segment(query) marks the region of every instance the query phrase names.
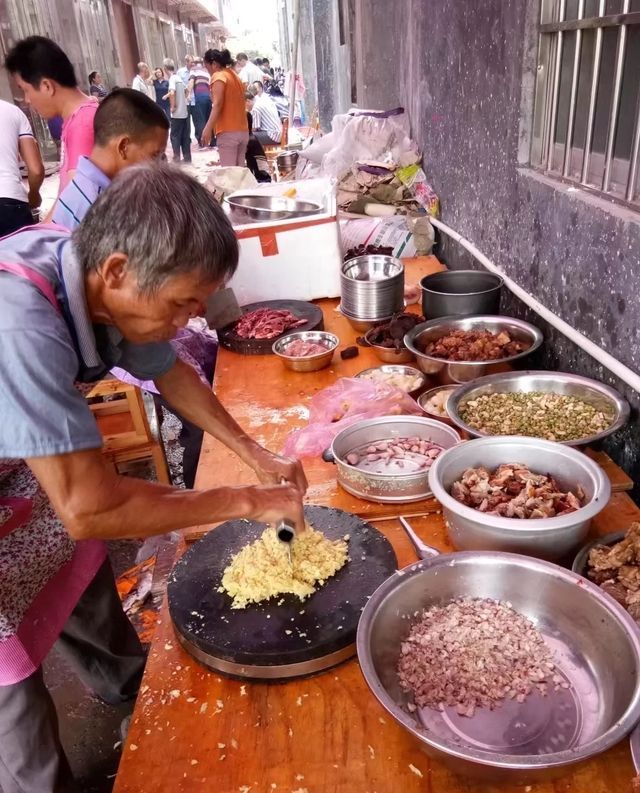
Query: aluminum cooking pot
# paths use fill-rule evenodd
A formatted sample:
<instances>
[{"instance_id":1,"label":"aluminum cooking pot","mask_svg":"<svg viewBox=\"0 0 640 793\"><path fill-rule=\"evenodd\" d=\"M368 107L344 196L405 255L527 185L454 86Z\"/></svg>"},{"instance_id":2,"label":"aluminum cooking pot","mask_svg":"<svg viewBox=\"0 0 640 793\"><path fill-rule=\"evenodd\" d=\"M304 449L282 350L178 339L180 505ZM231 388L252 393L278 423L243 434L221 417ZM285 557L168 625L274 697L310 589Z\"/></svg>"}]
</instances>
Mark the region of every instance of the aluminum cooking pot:
<instances>
[{"instance_id":1,"label":"aluminum cooking pot","mask_svg":"<svg viewBox=\"0 0 640 793\"><path fill-rule=\"evenodd\" d=\"M540 439L516 436L493 436L469 441L445 452L436 459L429 473L430 486L436 498L441 503L449 537L457 550L491 550L521 553L553 561L561 560L584 541L592 519L604 509L609 501L611 490L610 482L600 465L581 452L565 445ZM517 463L528 466L535 473L551 474L563 490L574 490L580 484L587 500L581 509L565 515L539 519L517 519L486 513L465 505L450 495L451 488L467 469L481 466L492 470L503 464Z\"/></svg>"},{"instance_id":2,"label":"aluminum cooking pot","mask_svg":"<svg viewBox=\"0 0 640 793\"><path fill-rule=\"evenodd\" d=\"M426 754L448 764L456 773L516 783L527 783L561 775L569 766L604 752L630 733L640 718L640 634L634 621L615 600L578 575L549 562L501 552L465 552L441 555L420 541L404 521L422 560L397 572L376 590L362 612L357 637L359 664L369 688L393 719L412 735ZM513 698L495 710L479 709L472 718L457 715L455 708L410 710L410 697L400 687L396 671L401 645L417 612L463 597L491 598L510 602L516 610L533 621L552 650L558 673L569 683L569 688L550 691L546 697L532 695L520 704ZM638 744L634 733L632 753Z\"/></svg>"},{"instance_id":3,"label":"aluminum cooking pot","mask_svg":"<svg viewBox=\"0 0 640 793\"><path fill-rule=\"evenodd\" d=\"M324 461L336 463L338 471L338 483L349 493L363 499L380 503L409 503L427 498L432 495L429 485L427 471L405 473L405 469L393 469L381 468L380 472L364 471L349 464L346 459L348 454L360 446L397 438L417 436L437 444L446 449L461 441L456 430L436 420L411 416L388 416L357 422L338 433L329 449L323 455Z\"/></svg>"}]
</instances>

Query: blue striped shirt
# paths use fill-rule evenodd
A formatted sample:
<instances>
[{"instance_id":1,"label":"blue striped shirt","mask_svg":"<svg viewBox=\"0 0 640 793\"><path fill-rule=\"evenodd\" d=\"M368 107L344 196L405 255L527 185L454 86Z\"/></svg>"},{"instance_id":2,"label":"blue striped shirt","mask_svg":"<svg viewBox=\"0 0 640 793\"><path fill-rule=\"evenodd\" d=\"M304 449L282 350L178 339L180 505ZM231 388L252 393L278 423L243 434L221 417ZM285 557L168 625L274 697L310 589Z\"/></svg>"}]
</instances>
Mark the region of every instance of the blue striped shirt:
<instances>
[{"instance_id":1,"label":"blue striped shirt","mask_svg":"<svg viewBox=\"0 0 640 793\"><path fill-rule=\"evenodd\" d=\"M81 156L78 161L76 172L73 178L62 192L55 205L52 217L53 222L71 230L75 229L80 223L102 191L112 182L87 156Z\"/></svg>"}]
</instances>

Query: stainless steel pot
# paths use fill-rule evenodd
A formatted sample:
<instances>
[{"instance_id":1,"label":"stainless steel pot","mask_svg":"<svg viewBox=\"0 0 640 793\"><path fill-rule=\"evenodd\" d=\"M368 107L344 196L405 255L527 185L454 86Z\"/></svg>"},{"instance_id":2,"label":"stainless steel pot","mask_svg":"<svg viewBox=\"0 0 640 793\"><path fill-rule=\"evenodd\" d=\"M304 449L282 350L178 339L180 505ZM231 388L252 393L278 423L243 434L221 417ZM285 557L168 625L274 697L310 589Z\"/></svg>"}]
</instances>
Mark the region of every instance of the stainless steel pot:
<instances>
[{"instance_id":1,"label":"stainless steel pot","mask_svg":"<svg viewBox=\"0 0 640 793\"><path fill-rule=\"evenodd\" d=\"M522 371L489 375L458 388L448 401L447 409L455 425L470 435L476 437L487 437L485 434L470 426L460 416L461 409L470 401L484 394L511 392L547 392L574 396L605 412L610 412L613 416L612 423L606 430L594 435L571 441L562 441L563 445L572 446L584 446L601 440L621 428L628 420L630 413L629 404L616 390L597 381L570 373L539 371Z\"/></svg>"},{"instance_id":2,"label":"stainless steel pot","mask_svg":"<svg viewBox=\"0 0 640 793\"><path fill-rule=\"evenodd\" d=\"M296 151L284 151L277 155L277 166L280 171L290 171L295 169L300 154Z\"/></svg>"},{"instance_id":3,"label":"stainless steel pot","mask_svg":"<svg viewBox=\"0 0 640 793\"><path fill-rule=\"evenodd\" d=\"M510 363L533 353L541 344L543 340L542 334L534 325L511 317L485 315L464 318L450 317L429 321L418 325L404 337L405 346L416 356L419 367L427 374L435 377L443 384L455 384L466 383L484 375L490 367L499 364ZM428 355L422 351L427 343L438 339L456 330L471 331L487 330L493 333L508 332L512 339L526 343L528 347L519 354L498 360L490 361L449 361Z\"/></svg>"},{"instance_id":4,"label":"stainless steel pot","mask_svg":"<svg viewBox=\"0 0 640 793\"><path fill-rule=\"evenodd\" d=\"M498 314L503 280L500 276L485 271L467 270L450 270L432 274L423 278L420 283L422 290L422 306L424 316L430 319L448 316L467 316L483 314Z\"/></svg>"},{"instance_id":5,"label":"stainless steel pot","mask_svg":"<svg viewBox=\"0 0 640 793\"><path fill-rule=\"evenodd\" d=\"M326 462L335 462L338 470L338 483L349 493L363 499L380 503L408 503L431 497L427 471L406 473L401 468L388 473L377 473L361 470L345 461L348 454L363 445L396 438L416 436L429 440L447 449L459 442L460 436L456 430L437 421L420 417L404 416L390 416L357 422L338 433L329 449L322 455Z\"/></svg>"},{"instance_id":6,"label":"stainless steel pot","mask_svg":"<svg viewBox=\"0 0 640 793\"><path fill-rule=\"evenodd\" d=\"M457 773L516 784L529 783L561 775L571 765L590 758L612 747L633 729L640 718L640 635L633 620L612 598L576 574L548 562L501 552L466 552L441 555L415 538L422 561L400 570L377 589L364 608L358 629L357 648L361 669L370 690L394 720L409 732L426 754L446 763ZM530 696L523 704L511 699L495 711L478 710L472 719L457 715L452 707L442 712L423 707L409 713L407 694L400 689L396 670L401 645L416 614L435 605L441 605L461 597L491 598L510 602L516 610L532 620L554 652L556 665L571 687L540 696Z\"/></svg>"},{"instance_id":7,"label":"stainless steel pot","mask_svg":"<svg viewBox=\"0 0 640 793\"><path fill-rule=\"evenodd\" d=\"M449 537L457 550L490 550L520 553L554 561L562 559L584 541L592 519L605 508L610 498L611 488L610 481L600 466L580 451L550 441L516 436L498 436L468 441L446 451L436 459L429 473L429 483L434 496L441 503ZM548 473L554 477L562 489L573 490L580 484L586 496L585 506L570 514L545 519L515 519L485 513L464 505L450 495L451 487L468 468L483 466L491 470L503 464L517 462L526 465L535 473Z\"/></svg>"}]
</instances>

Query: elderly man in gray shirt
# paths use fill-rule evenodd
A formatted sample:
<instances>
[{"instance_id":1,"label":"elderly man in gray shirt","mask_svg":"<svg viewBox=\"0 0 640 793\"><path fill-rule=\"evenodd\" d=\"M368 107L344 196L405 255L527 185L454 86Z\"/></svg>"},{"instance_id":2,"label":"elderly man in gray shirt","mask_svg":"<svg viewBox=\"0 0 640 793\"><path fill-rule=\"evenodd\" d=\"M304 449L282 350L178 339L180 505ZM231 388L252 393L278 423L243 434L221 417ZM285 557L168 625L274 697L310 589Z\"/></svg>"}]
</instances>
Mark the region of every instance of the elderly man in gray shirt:
<instances>
[{"instance_id":1,"label":"elderly man in gray shirt","mask_svg":"<svg viewBox=\"0 0 640 793\"><path fill-rule=\"evenodd\" d=\"M192 178L174 168L160 164L129 168L102 194L73 235L51 226L30 227L0 241L0 554L0 787L4 793L57 793L75 790L60 741L54 707L42 676L41 664L54 643L72 663L83 681L107 702L120 703L135 696L145 662L138 639L121 609L102 540L145 537L175 529L241 517L270 522L286 517L303 528L302 498L307 485L300 463L281 458L260 446L237 425L191 367L177 359L168 341L191 317L203 313L206 300L234 272L239 254L232 227L211 195ZM190 491L117 475L101 455L102 439L81 391L116 365L141 379L153 379L161 395L186 418L224 443L257 472L261 486Z\"/></svg>"}]
</instances>

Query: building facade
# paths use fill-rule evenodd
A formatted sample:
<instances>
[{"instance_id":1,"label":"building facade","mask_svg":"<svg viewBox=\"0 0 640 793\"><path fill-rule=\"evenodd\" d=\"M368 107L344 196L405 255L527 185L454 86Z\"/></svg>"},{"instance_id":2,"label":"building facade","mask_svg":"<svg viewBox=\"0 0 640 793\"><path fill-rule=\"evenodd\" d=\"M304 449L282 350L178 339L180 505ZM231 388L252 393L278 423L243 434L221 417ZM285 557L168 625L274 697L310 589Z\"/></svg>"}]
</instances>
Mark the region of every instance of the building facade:
<instances>
[{"instance_id":1,"label":"building facade","mask_svg":"<svg viewBox=\"0 0 640 793\"><path fill-rule=\"evenodd\" d=\"M146 61L151 68L161 65L164 58L169 57L180 63L188 53L201 53L210 47L216 47L226 40L228 32L221 22L221 8L224 0L55 0L0 0L0 55L3 59L10 48L19 40L30 35L45 35L59 43L71 59L82 87L88 92L88 73L98 70L108 88L131 85L139 61ZM43 120L24 106L19 91L5 70L0 70L0 97L15 102L28 113L46 159L54 162L57 156L56 147Z\"/></svg>"}]
</instances>

